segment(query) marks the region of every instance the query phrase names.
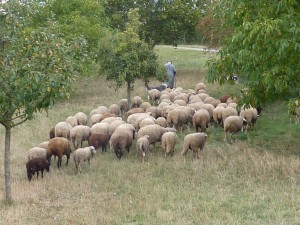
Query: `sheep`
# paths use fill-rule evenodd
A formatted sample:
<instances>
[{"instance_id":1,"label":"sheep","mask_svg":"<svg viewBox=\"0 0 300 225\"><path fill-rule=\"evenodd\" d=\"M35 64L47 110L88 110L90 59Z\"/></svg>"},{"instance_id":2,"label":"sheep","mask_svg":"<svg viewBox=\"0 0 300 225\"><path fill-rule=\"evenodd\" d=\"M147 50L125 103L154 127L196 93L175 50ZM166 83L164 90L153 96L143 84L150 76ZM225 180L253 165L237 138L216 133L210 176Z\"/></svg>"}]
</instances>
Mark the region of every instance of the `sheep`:
<instances>
[{"instance_id":1,"label":"sheep","mask_svg":"<svg viewBox=\"0 0 300 225\"><path fill-rule=\"evenodd\" d=\"M111 105L110 105L108 109L109 113L113 114L117 116L120 115L120 109L118 104L113 104Z\"/></svg>"},{"instance_id":2,"label":"sheep","mask_svg":"<svg viewBox=\"0 0 300 225\"><path fill-rule=\"evenodd\" d=\"M205 93L200 93L196 95L200 98L201 98L201 99L203 102L205 98L206 99L208 96L209 98L209 95Z\"/></svg>"},{"instance_id":3,"label":"sheep","mask_svg":"<svg viewBox=\"0 0 300 225\"><path fill-rule=\"evenodd\" d=\"M227 101L230 97L231 96L225 95L221 96L220 99L221 103L226 103Z\"/></svg>"},{"instance_id":4,"label":"sheep","mask_svg":"<svg viewBox=\"0 0 300 225\"><path fill-rule=\"evenodd\" d=\"M166 106L170 105L172 103L162 102L160 103L159 103L158 107L160 107L162 109Z\"/></svg>"},{"instance_id":5,"label":"sheep","mask_svg":"<svg viewBox=\"0 0 300 225\"><path fill-rule=\"evenodd\" d=\"M127 99L121 99L118 103L118 105L120 109L121 114L124 115L124 113L125 113L129 110L128 101Z\"/></svg>"},{"instance_id":6,"label":"sheep","mask_svg":"<svg viewBox=\"0 0 300 225\"><path fill-rule=\"evenodd\" d=\"M47 149L40 147L32 147L34 148L30 148L27 153L28 155L28 161L34 158L42 158L46 160L47 156Z\"/></svg>"},{"instance_id":7,"label":"sheep","mask_svg":"<svg viewBox=\"0 0 300 225\"><path fill-rule=\"evenodd\" d=\"M59 170L60 166L61 168L62 156L64 155L68 156L67 157L66 165L68 165L69 157L70 159L71 149L69 141L69 140L63 137L56 137L50 140L49 141L49 142L47 150L47 160L50 164L52 155L57 156L58 158L57 166Z\"/></svg>"},{"instance_id":8,"label":"sheep","mask_svg":"<svg viewBox=\"0 0 300 225\"><path fill-rule=\"evenodd\" d=\"M203 132L205 132L208 127L210 121L210 117L209 112L205 109L201 109L197 111L196 111L194 115L193 116L193 125L196 131L197 133L200 126L200 131Z\"/></svg>"},{"instance_id":9,"label":"sheep","mask_svg":"<svg viewBox=\"0 0 300 225\"><path fill-rule=\"evenodd\" d=\"M187 104L184 100L180 99L176 99L174 102L174 104L181 106L186 106Z\"/></svg>"},{"instance_id":10,"label":"sheep","mask_svg":"<svg viewBox=\"0 0 300 225\"><path fill-rule=\"evenodd\" d=\"M215 108L212 104L206 103L202 105L201 109L206 109L209 113L210 119L212 122L213 116L213 111Z\"/></svg>"},{"instance_id":11,"label":"sheep","mask_svg":"<svg viewBox=\"0 0 300 225\"><path fill-rule=\"evenodd\" d=\"M131 145L132 147L133 140L135 136L135 130L133 126L129 124L123 124L118 127L112 135L110 139L110 141L111 147L114 152L118 158L118 159L122 159L121 158L124 153L125 149L127 149L128 154L130 150ZM127 125L129 126L124 126Z\"/></svg>"},{"instance_id":12,"label":"sheep","mask_svg":"<svg viewBox=\"0 0 300 225\"><path fill-rule=\"evenodd\" d=\"M197 94L199 90L206 90L206 88L205 84L201 82L201 83L196 84L195 89L195 90Z\"/></svg>"},{"instance_id":13,"label":"sheep","mask_svg":"<svg viewBox=\"0 0 300 225\"><path fill-rule=\"evenodd\" d=\"M90 167L91 161L90 163L91 159L96 152L95 148L92 146L87 146L89 147L81 148L80 148L74 151L73 159L74 159L76 170L77 168L77 172L81 172L81 165L84 161L88 161Z\"/></svg>"},{"instance_id":14,"label":"sheep","mask_svg":"<svg viewBox=\"0 0 300 225\"><path fill-rule=\"evenodd\" d=\"M152 117L147 117L149 118L144 118L140 123L139 121L139 126L138 124L139 129L148 125L150 125L157 124L155 123L156 119Z\"/></svg>"},{"instance_id":15,"label":"sheep","mask_svg":"<svg viewBox=\"0 0 300 225\"><path fill-rule=\"evenodd\" d=\"M224 126L224 123L225 119L229 116L237 116L238 114L237 110L236 109L231 107L227 107L226 109L225 107L222 113L222 121Z\"/></svg>"},{"instance_id":16,"label":"sheep","mask_svg":"<svg viewBox=\"0 0 300 225\"><path fill-rule=\"evenodd\" d=\"M171 154L172 156L174 153L174 149L176 142L176 138L177 136L175 132L165 132L162 136L161 140L163 149L164 149L165 157L166 157Z\"/></svg>"},{"instance_id":17,"label":"sheep","mask_svg":"<svg viewBox=\"0 0 300 225\"><path fill-rule=\"evenodd\" d=\"M191 103L187 105L188 107L192 109L197 111L197 110L201 109L204 104L203 102L194 102L196 103Z\"/></svg>"},{"instance_id":18,"label":"sheep","mask_svg":"<svg viewBox=\"0 0 300 225\"><path fill-rule=\"evenodd\" d=\"M151 117L151 112L147 112L149 113L142 114L136 117L136 118L133 123L131 123L137 131L138 130L139 130L140 127L139 126L140 122L146 118L150 118L154 120L155 119L152 115Z\"/></svg>"},{"instance_id":19,"label":"sheep","mask_svg":"<svg viewBox=\"0 0 300 225\"><path fill-rule=\"evenodd\" d=\"M167 127L167 120L163 117L158 117L155 122L156 124L161 126L162 127Z\"/></svg>"},{"instance_id":20,"label":"sheep","mask_svg":"<svg viewBox=\"0 0 300 225\"><path fill-rule=\"evenodd\" d=\"M139 157L141 162L144 162L145 160L146 154L147 156L149 152L149 148L150 144L148 139L149 137L149 135L145 135L141 137L137 140L136 145L137 152L138 156Z\"/></svg>"},{"instance_id":21,"label":"sheep","mask_svg":"<svg viewBox=\"0 0 300 225\"><path fill-rule=\"evenodd\" d=\"M98 123L107 118L112 117L116 117L116 115L114 114L108 113L104 113L102 114L95 114L92 116L91 117L89 121L90 125L93 126L94 124Z\"/></svg>"},{"instance_id":22,"label":"sheep","mask_svg":"<svg viewBox=\"0 0 300 225\"><path fill-rule=\"evenodd\" d=\"M46 149L48 148L49 141L43 141L45 142L41 142L37 147L40 147Z\"/></svg>"},{"instance_id":23,"label":"sheep","mask_svg":"<svg viewBox=\"0 0 300 225\"><path fill-rule=\"evenodd\" d=\"M108 123L109 124L117 120L122 120L122 118L120 117L109 117L105 118L100 122L104 123Z\"/></svg>"},{"instance_id":24,"label":"sheep","mask_svg":"<svg viewBox=\"0 0 300 225\"><path fill-rule=\"evenodd\" d=\"M35 173L37 173L37 179L39 175L39 171L41 171L42 177L43 179L43 174L44 170L48 171L49 173L50 167L50 163L48 162L43 158L32 158L34 159L30 159L26 164L27 172L28 181L29 180L30 182Z\"/></svg>"},{"instance_id":25,"label":"sheep","mask_svg":"<svg viewBox=\"0 0 300 225\"><path fill-rule=\"evenodd\" d=\"M243 131L243 126L247 124L247 122L243 117L239 116L228 116L224 121L224 140L226 143L227 139L227 135L229 131L231 134L231 140L234 133L235 135L236 133L236 139L238 136L238 132Z\"/></svg>"},{"instance_id":26,"label":"sheep","mask_svg":"<svg viewBox=\"0 0 300 225\"><path fill-rule=\"evenodd\" d=\"M137 138L139 138L145 135L149 135L149 140L150 144L154 144L154 146L156 142L161 142L161 138L164 133L169 131L174 132L176 132L176 129L172 128L165 128L160 126L156 124L152 125L149 125L144 127L139 130L137 134Z\"/></svg>"},{"instance_id":27,"label":"sheep","mask_svg":"<svg viewBox=\"0 0 300 225\"><path fill-rule=\"evenodd\" d=\"M159 102L162 102L163 99L171 100L170 96L169 95L169 94L164 93L166 94L161 93L159 100Z\"/></svg>"},{"instance_id":28,"label":"sheep","mask_svg":"<svg viewBox=\"0 0 300 225\"><path fill-rule=\"evenodd\" d=\"M191 94L182 93L180 94L175 96L173 100L174 103L176 100L182 100L186 103L188 103L188 102L190 95Z\"/></svg>"},{"instance_id":29,"label":"sheep","mask_svg":"<svg viewBox=\"0 0 300 225\"><path fill-rule=\"evenodd\" d=\"M55 127L52 127L49 132L49 139L53 139L55 136Z\"/></svg>"},{"instance_id":30,"label":"sheep","mask_svg":"<svg viewBox=\"0 0 300 225\"><path fill-rule=\"evenodd\" d=\"M142 108L133 108L129 110L126 112L126 118L127 118L131 115L137 113L143 113L146 111Z\"/></svg>"},{"instance_id":31,"label":"sheep","mask_svg":"<svg viewBox=\"0 0 300 225\"><path fill-rule=\"evenodd\" d=\"M105 106L99 106L98 108L94 109L90 112L90 117L94 115L95 114L101 114L108 113L108 108Z\"/></svg>"},{"instance_id":32,"label":"sheep","mask_svg":"<svg viewBox=\"0 0 300 225\"><path fill-rule=\"evenodd\" d=\"M107 150L107 145L109 141L110 135L108 135L104 133L98 133L94 134L91 134L88 139L88 144L89 146L93 146L96 150L97 149L100 147L102 148L102 152L106 152Z\"/></svg>"},{"instance_id":33,"label":"sheep","mask_svg":"<svg viewBox=\"0 0 300 225\"><path fill-rule=\"evenodd\" d=\"M182 130L184 125L189 125L192 121L192 116L194 116L190 113L189 113L183 109L178 108L174 108L176 109L170 111L168 114L167 118L167 122L169 126L173 125L177 131L178 130L181 129L182 132Z\"/></svg>"},{"instance_id":34,"label":"sheep","mask_svg":"<svg viewBox=\"0 0 300 225\"><path fill-rule=\"evenodd\" d=\"M162 108L161 108L157 106L153 106L149 107L146 111L147 113L150 112L151 112L151 115L155 118L161 117L162 115L162 110L163 112Z\"/></svg>"},{"instance_id":35,"label":"sheep","mask_svg":"<svg viewBox=\"0 0 300 225\"><path fill-rule=\"evenodd\" d=\"M83 126L87 125L88 119L86 114L82 112L77 112L79 113L76 113L74 117L77 119L78 125L85 125Z\"/></svg>"},{"instance_id":36,"label":"sheep","mask_svg":"<svg viewBox=\"0 0 300 225\"><path fill-rule=\"evenodd\" d=\"M257 119L258 115L259 117L257 110L254 108L250 107L250 108L242 110L241 109L240 116L242 117L246 120L247 124L246 129L246 131L248 127L252 127L255 123Z\"/></svg>"},{"instance_id":37,"label":"sheep","mask_svg":"<svg viewBox=\"0 0 300 225\"><path fill-rule=\"evenodd\" d=\"M132 100L132 104L131 108L139 108L143 101L141 97L139 96L134 96Z\"/></svg>"},{"instance_id":38,"label":"sheep","mask_svg":"<svg viewBox=\"0 0 300 225\"><path fill-rule=\"evenodd\" d=\"M125 123L123 120L117 120L113 121L112 123L110 123L108 128L109 130L109 135L111 136L118 126Z\"/></svg>"},{"instance_id":39,"label":"sheep","mask_svg":"<svg viewBox=\"0 0 300 225\"><path fill-rule=\"evenodd\" d=\"M146 113L144 112L140 113L135 113L127 117L127 123L134 125L136 124L136 122L137 118L144 115L149 116L151 115L151 112Z\"/></svg>"},{"instance_id":40,"label":"sheep","mask_svg":"<svg viewBox=\"0 0 300 225\"><path fill-rule=\"evenodd\" d=\"M65 122L58 122L60 123L56 124L55 129L55 137L63 137L69 139L70 137L70 131L72 127L69 123Z\"/></svg>"},{"instance_id":41,"label":"sheep","mask_svg":"<svg viewBox=\"0 0 300 225\"><path fill-rule=\"evenodd\" d=\"M77 126L78 124L77 118L74 116L69 116L66 120L65 122L69 123L69 124L73 127Z\"/></svg>"},{"instance_id":42,"label":"sheep","mask_svg":"<svg viewBox=\"0 0 300 225\"><path fill-rule=\"evenodd\" d=\"M82 145L83 141L87 141L91 133L91 128L87 126L83 125L79 125L77 126L72 128L70 132L70 137L72 142L75 149L77 149L80 144L80 147L82 147Z\"/></svg>"},{"instance_id":43,"label":"sheep","mask_svg":"<svg viewBox=\"0 0 300 225\"><path fill-rule=\"evenodd\" d=\"M105 134L109 134L109 123L105 122L102 122L94 124L91 128L91 134L97 134L101 133Z\"/></svg>"},{"instance_id":44,"label":"sheep","mask_svg":"<svg viewBox=\"0 0 300 225\"><path fill-rule=\"evenodd\" d=\"M200 158L200 152L203 151L207 135L206 133L190 133L192 134L187 134L184 138L183 149L181 153L184 159L184 163L185 161L185 157L188 150L192 150L194 154L194 159L196 155L199 160Z\"/></svg>"},{"instance_id":45,"label":"sheep","mask_svg":"<svg viewBox=\"0 0 300 225\"><path fill-rule=\"evenodd\" d=\"M159 90L155 89L152 89L148 91L148 98L150 101L151 102L154 104L157 103L158 100L160 99L161 93Z\"/></svg>"},{"instance_id":46,"label":"sheep","mask_svg":"<svg viewBox=\"0 0 300 225\"><path fill-rule=\"evenodd\" d=\"M145 113L147 109L152 106L149 102L142 102L142 105L141 103L140 108L144 109Z\"/></svg>"},{"instance_id":47,"label":"sheep","mask_svg":"<svg viewBox=\"0 0 300 225\"><path fill-rule=\"evenodd\" d=\"M220 126L221 126L223 121L222 120L222 113L224 109L225 108L221 106L217 106L213 111L213 119L215 122L216 123Z\"/></svg>"},{"instance_id":48,"label":"sheep","mask_svg":"<svg viewBox=\"0 0 300 225\"><path fill-rule=\"evenodd\" d=\"M163 109L162 116L167 119L167 117L170 111L171 111L177 107L176 105L167 105L169 106L165 106Z\"/></svg>"}]
</instances>

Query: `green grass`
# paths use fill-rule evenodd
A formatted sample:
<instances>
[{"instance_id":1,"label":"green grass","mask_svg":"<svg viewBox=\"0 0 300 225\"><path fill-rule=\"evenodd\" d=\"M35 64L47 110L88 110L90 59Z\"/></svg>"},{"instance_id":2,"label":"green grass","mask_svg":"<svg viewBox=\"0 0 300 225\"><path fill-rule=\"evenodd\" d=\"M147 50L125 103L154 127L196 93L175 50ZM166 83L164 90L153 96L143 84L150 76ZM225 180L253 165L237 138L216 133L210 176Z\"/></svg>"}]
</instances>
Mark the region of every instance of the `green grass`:
<instances>
[{"instance_id":1,"label":"green grass","mask_svg":"<svg viewBox=\"0 0 300 225\"><path fill-rule=\"evenodd\" d=\"M299 176L300 172L299 148L300 144L300 126L290 122L281 101L265 107L254 128L246 133L241 134L235 144L224 143L222 129L212 126L207 130L208 138L199 161L193 159L190 151L187 156L187 162L183 163L180 153L184 135L194 129L180 133L173 157L165 159L161 147L157 144L144 164L137 160L134 144L129 154L125 154L120 161L112 152L97 153L93 159L91 169L84 163L82 174L76 174L74 163L72 157L68 166L63 165L60 172L53 162L50 173L46 173L44 179L27 181L25 165L27 158L27 150L48 138L50 128L59 122L80 111L87 113L100 105L110 106L126 96L126 89L122 88L115 92L103 77L80 79L74 86L74 92L69 100L59 102L47 113L37 114L35 119L12 129L11 152L11 169L13 204L9 205L0 202L0 224L147 224L182 224L300 224L299 204L300 200ZM207 84L204 77L205 73L203 66L208 55L197 51L183 51L173 48L157 47L162 66L167 59L172 59L178 71L177 85L186 89L194 87L197 82L206 82L209 95L219 97L224 93L237 94L240 87L227 85L220 87L216 84ZM137 81L133 94L142 95L146 101L146 95L142 81ZM4 170L3 165L0 174L0 190L4 199ZM0 146L4 146L4 129L0 126ZM160 83L154 79L151 83ZM3 150L0 155L3 160Z\"/></svg>"}]
</instances>

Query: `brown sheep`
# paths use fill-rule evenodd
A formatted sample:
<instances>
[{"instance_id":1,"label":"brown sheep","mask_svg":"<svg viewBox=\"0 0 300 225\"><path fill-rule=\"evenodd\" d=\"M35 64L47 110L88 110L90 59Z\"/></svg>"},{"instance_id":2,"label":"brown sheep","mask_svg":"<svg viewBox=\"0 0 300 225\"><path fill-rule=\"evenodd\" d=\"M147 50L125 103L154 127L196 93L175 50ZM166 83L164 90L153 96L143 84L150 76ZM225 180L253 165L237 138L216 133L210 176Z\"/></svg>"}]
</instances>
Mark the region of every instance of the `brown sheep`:
<instances>
[{"instance_id":1,"label":"brown sheep","mask_svg":"<svg viewBox=\"0 0 300 225\"><path fill-rule=\"evenodd\" d=\"M58 170L61 166L63 154L67 156L66 166L67 165L70 157L71 151L69 140L63 137L56 137L50 140L49 141L49 142L47 150L47 159L50 164L52 155L56 156L58 157L58 161L57 164Z\"/></svg>"},{"instance_id":2,"label":"brown sheep","mask_svg":"<svg viewBox=\"0 0 300 225\"><path fill-rule=\"evenodd\" d=\"M28 180L31 181L31 180L35 173L37 173L37 179L39 175L39 171L41 171L42 177L43 179L43 174L44 170L45 170L49 172L50 163L45 160L46 159L40 158L33 158L26 163L27 173Z\"/></svg>"},{"instance_id":3,"label":"brown sheep","mask_svg":"<svg viewBox=\"0 0 300 225\"><path fill-rule=\"evenodd\" d=\"M97 149L100 147L102 148L102 152L106 152L107 150L107 145L109 141L109 135L104 133L97 133L95 134L91 134L88 139L88 144L89 146L93 146L96 150Z\"/></svg>"}]
</instances>

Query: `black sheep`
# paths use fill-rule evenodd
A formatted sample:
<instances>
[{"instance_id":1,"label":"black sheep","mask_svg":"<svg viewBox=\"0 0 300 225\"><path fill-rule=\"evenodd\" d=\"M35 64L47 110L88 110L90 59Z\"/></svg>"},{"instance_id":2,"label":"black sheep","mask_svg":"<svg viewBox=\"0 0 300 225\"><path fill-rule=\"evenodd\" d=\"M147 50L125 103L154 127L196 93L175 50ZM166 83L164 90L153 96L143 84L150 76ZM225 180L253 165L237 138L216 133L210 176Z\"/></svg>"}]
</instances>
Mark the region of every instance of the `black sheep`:
<instances>
[{"instance_id":1,"label":"black sheep","mask_svg":"<svg viewBox=\"0 0 300 225\"><path fill-rule=\"evenodd\" d=\"M42 179L43 178L43 174L44 170L48 171L49 172L50 163L45 160L46 159L40 158L34 158L30 160L26 163L26 164L28 180L31 181L31 180L35 173L37 173L37 179L39 175L39 171L41 171L42 175Z\"/></svg>"}]
</instances>

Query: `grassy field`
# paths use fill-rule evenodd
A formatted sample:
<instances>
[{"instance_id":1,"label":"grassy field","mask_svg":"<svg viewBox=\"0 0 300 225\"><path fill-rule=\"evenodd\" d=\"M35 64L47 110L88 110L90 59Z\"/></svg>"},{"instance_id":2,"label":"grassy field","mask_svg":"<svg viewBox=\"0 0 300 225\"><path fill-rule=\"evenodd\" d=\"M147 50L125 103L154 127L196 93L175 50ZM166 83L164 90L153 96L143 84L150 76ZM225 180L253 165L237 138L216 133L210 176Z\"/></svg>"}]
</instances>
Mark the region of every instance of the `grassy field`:
<instances>
[{"instance_id":1,"label":"grassy field","mask_svg":"<svg viewBox=\"0 0 300 225\"><path fill-rule=\"evenodd\" d=\"M11 169L13 205L0 204L0 224L147 224L176 224L180 225L209 224L300 224L300 126L290 122L282 101L265 107L254 129L242 134L234 144L224 143L222 128L211 127L207 130L208 138L200 161L193 160L190 152L185 164L180 155L184 135L192 130L182 134L178 134L179 138L173 157L165 159L162 150L158 144L153 148L147 162L143 164L138 161L134 145L129 154L125 154L120 161L112 152L97 153L93 159L91 169L84 163L82 174L76 174L72 156L68 166L63 165L60 172L54 163L49 172L45 174L43 180L34 178L31 183L27 180L25 164L27 160L27 150L48 139L49 131L55 124L80 111L87 113L101 105L110 106L126 96L126 88L115 91L103 77L81 79L74 85L74 92L69 100L59 102L47 113L37 114L35 119L12 129L11 156ZM200 81L206 82L209 95L219 98L223 94L231 94L238 93L239 85L232 86L226 85L220 87L216 84L207 84L204 65L208 55L203 52L157 47L162 66L166 60L172 60L177 70L176 85L185 89L192 88ZM133 94L140 95L146 100L146 94L143 82L137 81ZM4 199L4 166L0 168L0 184L1 198ZM0 126L0 145L4 150L4 129ZM150 84L157 85L158 81L152 79ZM3 160L3 150L0 155Z\"/></svg>"}]
</instances>

